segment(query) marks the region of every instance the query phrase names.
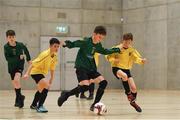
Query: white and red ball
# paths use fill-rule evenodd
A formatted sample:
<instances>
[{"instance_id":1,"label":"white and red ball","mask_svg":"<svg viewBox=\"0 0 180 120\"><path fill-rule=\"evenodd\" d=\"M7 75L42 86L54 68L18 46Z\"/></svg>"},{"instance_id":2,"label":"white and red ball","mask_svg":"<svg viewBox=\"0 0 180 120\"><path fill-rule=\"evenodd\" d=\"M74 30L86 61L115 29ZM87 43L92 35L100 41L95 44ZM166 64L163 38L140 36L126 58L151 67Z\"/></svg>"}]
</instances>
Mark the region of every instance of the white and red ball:
<instances>
[{"instance_id":1,"label":"white and red ball","mask_svg":"<svg viewBox=\"0 0 180 120\"><path fill-rule=\"evenodd\" d=\"M99 102L95 104L94 107L94 113L98 115L102 115L106 113L107 112L107 108L106 107L103 103Z\"/></svg>"}]
</instances>

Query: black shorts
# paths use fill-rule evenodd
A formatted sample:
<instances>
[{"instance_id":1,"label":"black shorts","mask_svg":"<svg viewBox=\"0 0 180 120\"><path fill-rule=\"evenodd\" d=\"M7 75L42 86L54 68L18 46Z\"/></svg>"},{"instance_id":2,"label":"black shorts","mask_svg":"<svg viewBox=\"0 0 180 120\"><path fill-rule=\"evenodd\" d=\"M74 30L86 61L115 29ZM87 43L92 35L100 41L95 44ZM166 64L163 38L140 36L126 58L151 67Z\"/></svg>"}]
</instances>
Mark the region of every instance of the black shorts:
<instances>
[{"instance_id":1,"label":"black shorts","mask_svg":"<svg viewBox=\"0 0 180 120\"><path fill-rule=\"evenodd\" d=\"M30 76L35 80L36 84L38 84L38 82L44 78L46 77L42 74L35 74Z\"/></svg>"},{"instance_id":2,"label":"black shorts","mask_svg":"<svg viewBox=\"0 0 180 120\"><path fill-rule=\"evenodd\" d=\"M79 83L80 82L84 80L88 80L97 78L97 77L101 76L101 74L95 70L87 70L83 68L78 68L77 67L76 72L77 78Z\"/></svg>"},{"instance_id":3,"label":"black shorts","mask_svg":"<svg viewBox=\"0 0 180 120\"><path fill-rule=\"evenodd\" d=\"M14 79L16 73L20 73L22 77L22 74L23 70L21 69L15 69L15 70L9 73L11 77L11 80L15 80Z\"/></svg>"},{"instance_id":4,"label":"black shorts","mask_svg":"<svg viewBox=\"0 0 180 120\"><path fill-rule=\"evenodd\" d=\"M112 67L112 71L114 75L118 80L120 78L117 76L117 72L118 70L122 70L123 72L127 74L128 78L132 77L131 73L129 69L123 69L116 67Z\"/></svg>"}]
</instances>

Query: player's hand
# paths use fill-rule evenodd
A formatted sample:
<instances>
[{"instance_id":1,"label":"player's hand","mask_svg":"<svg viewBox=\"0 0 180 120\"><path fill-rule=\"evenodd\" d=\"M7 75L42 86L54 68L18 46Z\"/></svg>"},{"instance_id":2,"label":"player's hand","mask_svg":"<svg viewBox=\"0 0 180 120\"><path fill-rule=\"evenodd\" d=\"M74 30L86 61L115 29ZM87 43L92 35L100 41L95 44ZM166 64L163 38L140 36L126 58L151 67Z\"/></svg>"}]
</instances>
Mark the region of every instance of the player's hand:
<instances>
[{"instance_id":1,"label":"player's hand","mask_svg":"<svg viewBox=\"0 0 180 120\"><path fill-rule=\"evenodd\" d=\"M121 50L122 48L123 50L123 45L122 44L117 47Z\"/></svg>"},{"instance_id":2,"label":"player's hand","mask_svg":"<svg viewBox=\"0 0 180 120\"><path fill-rule=\"evenodd\" d=\"M33 63L32 62L31 60L29 61L28 62L29 65Z\"/></svg>"},{"instance_id":3,"label":"player's hand","mask_svg":"<svg viewBox=\"0 0 180 120\"><path fill-rule=\"evenodd\" d=\"M52 84L52 78L51 80L50 78L49 83L48 89L50 89L50 88Z\"/></svg>"},{"instance_id":4,"label":"player's hand","mask_svg":"<svg viewBox=\"0 0 180 120\"><path fill-rule=\"evenodd\" d=\"M144 65L147 61L147 59L145 58L144 59L143 57L142 62Z\"/></svg>"},{"instance_id":5,"label":"player's hand","mask_svg":"<svg viewBox=\"0 0 180 120\"><path fill-rule=\"evenodd\" d=\"M22 78L25 80L26 80L30 77L29 76L28 74L24 74Z\"/></svg>"},{"instance_id":6,"label":"player's hand","mask_svg":"<svg viewBox=\"0 0 180 120\"><path fill-rule=\"evenodd\" d=\"M63 40L60 42L60 46L66 46L66 44L64 40Z\"/></svg>"},{"instance_id":7,"label":"player's hand","mask_svg":"<svg viewBox=\"0 0 180 120\"><path fill-rule=\"evenodd\" d=\"M49 80L49 84L51 85L52 84L52 80Z\"/></svg>"},{"instance_id":8,"label":"player's hand","mask_svg":"<svg viewBox=\"0 0 180 120\"><path fill-rule=\"evenodd\" d=\"M51 85L53 80L51 77L49 80L49 84Z\"/></svg>"},{"instance_id":9,"label":"player's hand","mask_svg":"<svg viewBox=\"0 0 180 120\"><path fill-rule=\"evenodd\" d=\"M125 50L122 44L119 46L120 51L123 52Z\"/></svg>"},{"instance_id":10,"label":"player's hand","mask_svg":"<svg viewBox=\"0 0 180 120\"><path fill-rule=\"evenodd\" d=\"M20 55L20 60L23 60L24 59L24 55Z\"/></svg>"}]
</instances>

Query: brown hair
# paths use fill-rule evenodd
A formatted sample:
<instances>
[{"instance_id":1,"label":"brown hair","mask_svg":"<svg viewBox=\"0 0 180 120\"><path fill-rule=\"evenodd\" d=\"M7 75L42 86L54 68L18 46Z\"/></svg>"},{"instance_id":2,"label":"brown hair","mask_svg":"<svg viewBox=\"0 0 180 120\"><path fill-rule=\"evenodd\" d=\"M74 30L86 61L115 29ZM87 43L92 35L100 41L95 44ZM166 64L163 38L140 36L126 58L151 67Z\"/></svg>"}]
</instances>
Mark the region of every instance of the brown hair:
<instances>
[{"instance_id":1,"label":"brown hair","mask_svg":"<svg viewBox=\"0 0 180 120\"><path fill-rule=\"evenodd\" d=\"M126 33L124 34L123 35L123 40L132 40L133 42L133 34L131 33Z\"/></svg>"},{"instance_id":2,"label":"brown hair","mask_svg":"<svg viewBox=\"0 0 180 120\"><path fill-rule=\"evenodd\" d=\"M7 30L6 33L6 37L11 36L15 36L16 35L14 30Z\"/></svg>"},{"instance_id":3,"label":"brown hair","mask_svg":"<svg viewBox=\"0 0 180 120\"><path fill-rule=\"evenodd\" d=\"M106 33L106 28L103 26L96 26L94 30L94 33L104 35L105 37Z\"/></svg>"}]
</instances>

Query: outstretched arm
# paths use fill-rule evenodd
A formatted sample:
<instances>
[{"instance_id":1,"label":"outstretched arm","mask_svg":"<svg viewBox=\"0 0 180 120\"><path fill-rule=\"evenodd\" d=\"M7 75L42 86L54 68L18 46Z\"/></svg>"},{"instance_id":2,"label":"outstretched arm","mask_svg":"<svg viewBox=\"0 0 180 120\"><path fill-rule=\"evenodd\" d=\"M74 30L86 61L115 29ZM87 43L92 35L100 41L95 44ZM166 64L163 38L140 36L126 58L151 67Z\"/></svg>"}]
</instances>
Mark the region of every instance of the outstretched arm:
<instances>
[{"instance_id":1,"label":"outstretched arm","mask_svg":"<svg viewBox=\"0 0 180 120\"><path fill-rule=\"evenodd\" d=\"M145 64L147 62L146 58L142 58L138 51L137 50L134 50L133 54L132 52L133 59L134 57L134 62L138 64Z\"/></svg>"},{"instance_id":2,"label":"outstretched arm","mask_svg":"<svg viewBox=\"0 0 180 120\"><path fill-rule=\"evenodd\" d=\"M85 41L81 40L77 40L72 42L73 41L67 40L65 42L64 40L63 47L73 48L78 47L84 46L83 45Z\"/></svg>"},{"instance_id":3,"label":"outstretched arm","mask_svg":"<svg viewBox=\"0 0 180 120\"><path fill-rule=\"evenodd\" d=\"M106 55L114 53L120 53L120 48L115 48L107 49L103 47L102 48L102 44L99 44L96 50L98 53Z\"/></svg>"}]
</instances>

